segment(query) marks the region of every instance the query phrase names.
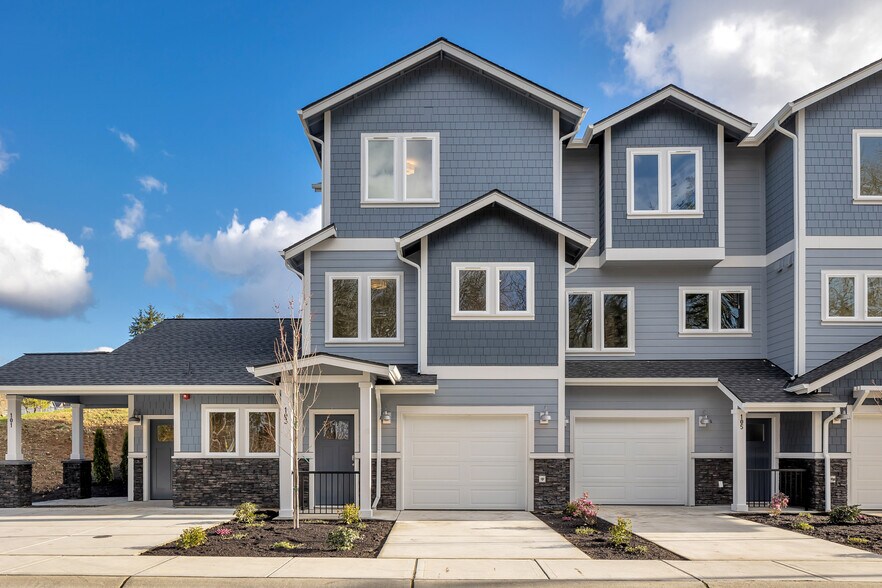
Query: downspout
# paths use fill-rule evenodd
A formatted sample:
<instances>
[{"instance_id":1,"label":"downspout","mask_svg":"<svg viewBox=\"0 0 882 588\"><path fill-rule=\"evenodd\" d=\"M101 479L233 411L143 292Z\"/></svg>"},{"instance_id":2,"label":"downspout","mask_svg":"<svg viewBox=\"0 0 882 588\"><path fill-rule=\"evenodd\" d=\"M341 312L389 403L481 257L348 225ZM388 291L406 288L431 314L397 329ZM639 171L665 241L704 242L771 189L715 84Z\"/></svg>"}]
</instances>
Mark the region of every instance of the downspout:
<instances>
[{"instance_id":1,"label":"downspout","mask_svg":"<svg viewBox=\"0 0 882 588\"><path fill-rule=\"evenodd\" d=\"M376 413L378 417L376 457L376 492L375 497L372 503L372 509L376 509L381 496L382 480L381 481L382 451L382 432L381 395L376 386L374 386L376 401Z\"/></svg>"},{"instance_id":2,"label":"downspout","mask_svg":"<svg viewBox=\"0 0 882 588\"><path fill-rule=\"evenodd\" d=\"M799 263L800 238L799 221L800 216L798 191L799 185L798 139L797 135L783 128L776 118L774 128L793 142L793 167L794 221L794 301L795 311L794 336L793 373L799 375L799 358L801 353L800 344L801 340L800 325L801 314L805 311L799 306L799 296L797 290L802 285L798 283L800 267L798 267Z\"/></svg>"},{"instance_id":3,"label":"downspout","mask_svg":"<svg viewBox=\"0 0 882 588\"><path fill-rule=\"evenodd\" d=\"M830 472L831 466L829 448L829 424L841 416L841 408L836 407L833 413L823 421L823 450L825 478L825 512L830 512L831 508L831 487Z\"/></svg>"},{"instance_id":4,"label":"downspout","mask_svg":"<svg viewBox=\"0 0 882 588\"><path fill-rule=\"evenodd\" d=\"M421 331L420 318L420 312L422 297L426 294L420 290L421 278L421 269L420 265L406 259L403 255L400 238L396 237L395 239L396 253L398 257L402 262L415 268L417 272L418 305L417 318L417 323L418 335ZM420 356L418 352L418 372L421 372L423 367L420 362ZM418 339L418 350L420 347L421 343Z\"/></svg>"}]
</instances>

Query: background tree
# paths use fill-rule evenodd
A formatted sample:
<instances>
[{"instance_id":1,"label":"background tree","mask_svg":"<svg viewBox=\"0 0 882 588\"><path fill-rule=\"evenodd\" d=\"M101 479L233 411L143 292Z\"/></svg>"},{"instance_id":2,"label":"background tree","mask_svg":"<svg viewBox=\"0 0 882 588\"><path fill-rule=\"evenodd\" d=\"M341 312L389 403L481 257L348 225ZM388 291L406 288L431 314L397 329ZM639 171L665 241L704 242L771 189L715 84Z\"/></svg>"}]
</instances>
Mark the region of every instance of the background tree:
<instances>
[{"instance_id":1,"label":"background tree","mask_svg":"<svg viewBox=\"0 0 882 588\"><path fill-rule=\"evenodd\" d=\"M23 398L22 403L26 412L36 412L39 410L45 410L50 406L50 401L46 400L42 400L34 398Z\"/></svg>"},{"instance_id":2,"label":"background tree","mask_svg":"<svg viewBox=\"0 0 882 588\"><path fill-rule=\"evenodd\" d=\"M93 450L93 476L94 482L100 485L109 484L113 479L113 475L108 453L106 439L102 428L98 428L95 432Z\"/></svg>"},{"instance_id":3,"label":"background tree","mask_svg":"<svg viewBox=\"0 0 882 588\"><path fill-rule=\"evenodd\" d=\"M157 310L151 303L146 310L140 308L137 315L133 317L129 329L129 333L132 338L145 332L165 320L165 315ZM173 318L183 318L184 314L177 314Z\"/></svg>"}]
</instances>

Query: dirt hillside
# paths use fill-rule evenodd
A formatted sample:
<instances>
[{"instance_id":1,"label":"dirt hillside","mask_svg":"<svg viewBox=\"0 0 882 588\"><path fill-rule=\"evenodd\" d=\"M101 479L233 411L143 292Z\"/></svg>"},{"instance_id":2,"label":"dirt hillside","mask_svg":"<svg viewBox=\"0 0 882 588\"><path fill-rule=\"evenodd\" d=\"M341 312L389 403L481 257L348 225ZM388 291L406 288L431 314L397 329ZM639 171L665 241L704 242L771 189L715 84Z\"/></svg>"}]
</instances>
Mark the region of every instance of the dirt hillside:
<instances>
[{"instance_id":1,"label":"dirt hillside","mask_svg":"<svg viewBox=\"0 0 882 588\"><path fill-rule=\"evenodd\" d=\"M36 493L59 487L62 481L62 461L70 458L71 444L71 410L67 409L52 412L24 414L22 419L23 439L23 451L25 459L33 461L33 488ZM116 474L122 451L122 445L127 426L127 411L123 409L86 409L84 413L85 429L84 447L86 459L92 459L95 430L100 427L104 430L111 462ZM6 443L6 417L0 418L0 449L5 455Z\"/></svg>"}]
</instances>

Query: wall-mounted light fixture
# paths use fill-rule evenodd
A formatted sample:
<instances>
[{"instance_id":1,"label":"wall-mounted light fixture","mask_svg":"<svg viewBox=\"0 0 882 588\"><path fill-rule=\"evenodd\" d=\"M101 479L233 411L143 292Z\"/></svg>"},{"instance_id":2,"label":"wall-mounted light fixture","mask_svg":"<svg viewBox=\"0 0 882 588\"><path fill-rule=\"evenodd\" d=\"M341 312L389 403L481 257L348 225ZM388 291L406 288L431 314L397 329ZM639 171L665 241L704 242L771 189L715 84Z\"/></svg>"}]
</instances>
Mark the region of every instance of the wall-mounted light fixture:
<instances>
[{"instance_id":1,"label":"wall-mounted light fixture","mask_svg":"<svg viewBox=\"0 0 882 588\"><path fill-rule=\"evenodd\" d=\"M539 414L539 425L548 425L551 420L551 416L548 410L546 405L544 410Z\"/></svg>"},{"instance_id":2,"label":"wall-mounted light fixture","mask_svg":"<svg viewBox=\"0 0 882 588\"><path fill-rule=\"evenodd\" d=\"M140 425L142 421L142 415L136 413L129 417L128 422L135 425Z\"/></svg>"},{"instance_id":3,"label":"wall-mounted light fixture","mask_svg":"<svg viewBox=\"0 0 882 588\"><path fill-rule=\"evenodd\" d=\"M381 414L381 423L384 425L390 425L392 422L392 415L390 411L388 410L383 410Z\"/></svg>"},{"instance_id":4,"label":"wall-mounted light fixture","mask_svg":"<svg viewBox=\"0 0 882 588\"><path fill-rule=\"evenodd\" d=\"M711 425L712 421L710 417L706 413L700 416L699 415L698 423L699 427L707 427L710 423Z\"/></svg>"}]
</instances>

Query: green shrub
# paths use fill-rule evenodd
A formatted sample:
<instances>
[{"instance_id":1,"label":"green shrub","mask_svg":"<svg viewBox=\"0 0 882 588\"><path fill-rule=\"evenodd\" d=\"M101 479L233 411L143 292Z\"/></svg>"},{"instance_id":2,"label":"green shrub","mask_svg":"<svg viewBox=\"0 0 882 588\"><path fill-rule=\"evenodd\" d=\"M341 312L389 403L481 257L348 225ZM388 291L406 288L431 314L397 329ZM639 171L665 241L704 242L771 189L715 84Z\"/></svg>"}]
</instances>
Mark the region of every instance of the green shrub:
<instances>
[{"instance_id":1,"label":"green shrub","mask_svg":"<svg viewBox=\"0 0 882 588\"><path fill-rule=\"evenodd\" d=\"M248 537L247 533L238 532L240 533L234 533L228 537L231 539L238 540L240 540L244 539Z\"/></svg>"},{"instance_id":2,"label":"green shrub","mask_svg":"<svg viewBox=\"0 0 882 588\"><path fill-rule=\"evenodd\" d=\"M93 478L96 484L102 485L111 483L113 480L113 474L110 462L105 435L102 429L98 428L95 432L93 450Z\"/></svg>"},{"instance_id":3,"label":"green shrub","mask_svg":"<svg viewBox=\"0 0 882 588\"><path fill-rule=\"evenodd\" d=\"M348 526L352 526L361 523L358 506L356 504L350 503L344 505L339 516L341 522Z\"/></svg>"},{"instance_id":4,"label":"green shrub","mask_svg":"<svg viewBox=\"0 0 882 588\"><path fill-rule=\"evenodd\" d=\"M188 549L203 545L207 542L207 535L205 530L200 527L191 527L183 530L177 542L178 546L184 549Z\"/></svg>"},{"instance_id":5,"label":"green shrub","mask_svg":"<svg viewBox=\"0 0 882 588\"><path fill-rule=\"evenodd\" d=\"M619 517L616 523L610 531L610 542L619 547L624 547L629 546L633 538L632 523L630 519Z\"/></svg>"},{"instance_id":6,"label":"green shrub","mask_svg":"<svg viewBox=\"0 0 882 588\"><path fill-rule=\"evenodd\" d=\"M338 526L328 534L328 543L331 548L338 551L350 551L354 546L355 542L361 538L357 530L343 526Z\"/></svg>"},{"instance_id":7,"label":"green shrub","mask_svg":"<svg viewBox=\"0 0 882 588\"><path fill-rule=\"evenodd\" d=\"M563 516L571 518L575 516L575 511L576 513L577 506L575 501L569 501L565 506L563 512Z\"/></svg>"},{"instance_id":8,"label":"green shrub","mask_svg":"<svg viewBox=\"0 0 882 588\"><path fill-rule=\"evenodd\" d=\"M849 506L838 506L832 509L829 515L830 522L836 524L846 524L857 523L861 518L861 510L859 505L851 505Z\"/></svg>"},{"instance_id":9,"label":"green shrub","mask_svg":"<svg viewBox=\"0 0 882 588\"><path fill-rule=\"evenodd\" d=\"M127 477L128 473L127 469L128 455L128 432L126 431L123 439L121 457L119 468L121 479L124 485L127 483Z\"/></svg>"},{"instance_id":10,"label":"green shrub","mask_svg":"<svg viewBox=\"0 0 882 588\"><path fill-rule=\"evenodd\" d=\"M590 536L596 534L596 529L588 526L580 526L575 529L575 534L582 536Z\"/></svg>"},{"instance_id":11,"label":"green shrub","mask_svg":"<svg viewBox=\"0 0 882 588\"><path fill-rule=\"evenodd\" d=\"M257 505L250 502L244 502L237 506L234 512L234 518L238 523L247 524L251 524L257 522Z\"/></svg>"},{"instance_id":12,"label":"green shrub","mask_svg":"<svg viewBox=\"0 0 882 588\"><path fill-rule=\"evenodd\" d=\"M860 545L865 545L870 543L870 540L865 538L859 537L848 537L847 540L848 543Z\"/></svg>"},{"instance_id":13,"label":"green shrub","mask_svg":"<svg viewBox=\"0 0 882 588\"><path fill-rule=\"evenodd\" d=\"M810 513L804 512L800 512L791 524L792 528L803 531L812 531L816 528L811 524L813 517Z\"/></svg>"},{"instance_id":14,"label":"green shrub","mask_svg":"<svg viewBox=\"0 0 882 588\"><path fill-rule=\"evenodd\" d=\"M279 541L272 544L272 549L277 549L292 550L297 549L303 546L303 544L295 544L288 541Z\"/></svg>"},{"instance_id":15,"label":"green shrub","mask_svg":"<svg viewBox=\"0 0 882 588\"><path fill-rule=\"evenodd\" d=\"M634 554L645 555L648 551L648 547L644 545L637 545L633 546L629 546L625 548L625 552L630 554Z\"/></svg>"}]
</instances>

